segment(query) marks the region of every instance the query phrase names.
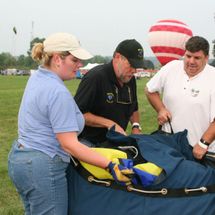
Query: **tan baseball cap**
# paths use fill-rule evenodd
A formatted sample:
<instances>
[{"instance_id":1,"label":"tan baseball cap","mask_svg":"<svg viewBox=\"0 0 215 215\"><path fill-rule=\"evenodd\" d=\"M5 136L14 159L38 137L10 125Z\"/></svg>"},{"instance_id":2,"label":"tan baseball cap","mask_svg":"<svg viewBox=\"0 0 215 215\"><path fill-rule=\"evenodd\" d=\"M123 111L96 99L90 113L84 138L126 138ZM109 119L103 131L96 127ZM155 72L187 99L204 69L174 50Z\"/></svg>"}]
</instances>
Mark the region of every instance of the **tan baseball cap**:
<instances>
[{"instance_id":1,"label":"tan baseball cap","mask_svg":"<svg viewBox=\"0 0 215 215\"><path fill-rule=\"evenodd\" d=\"M45 52L56 52L67 51L77 58L82 60L86 60L91 58L94 56L89 53L89 52L82 48L79 41L74 35L66 33L56 33L47 37L43 43Z\"/></svg>"}]
</instances>

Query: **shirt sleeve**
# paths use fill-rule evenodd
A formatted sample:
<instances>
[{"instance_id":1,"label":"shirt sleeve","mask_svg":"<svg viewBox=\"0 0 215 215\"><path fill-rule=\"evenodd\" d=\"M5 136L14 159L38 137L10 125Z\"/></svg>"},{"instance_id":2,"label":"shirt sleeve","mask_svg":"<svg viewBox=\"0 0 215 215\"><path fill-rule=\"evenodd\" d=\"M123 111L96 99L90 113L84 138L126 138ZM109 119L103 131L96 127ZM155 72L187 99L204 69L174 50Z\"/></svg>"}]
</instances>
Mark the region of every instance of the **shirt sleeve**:
<instances>
[{"instance_id":1,"label":"shirt sleeve","mask_svg":"<svg viewBox=\"0 0 215 215\"><path fill-rule=\"evenodd\" d=\"M150 80L146 85L149 92L152 93L157 92L162 93L163 91L164 86L166 81L166 79L169 73L173 69L172 66L174 62L171 62L161 68Z\"/></svg>"},{"instance_id":2,"label":"shirt sleeve","mask_svg":"<svg viewBox=\"0 0 215 215\"><path fill-rule=\"evenodd\" d=\"M95 105L96 101L96 95L98 87L98 81L97 76L94 76L90 74L86 74L80 83L75 96L74 98L78 106L82 113L91 112L92 112L93 106Z\"/></svg>"},{"instance_id":3,"label":"shirt sleeve","mask_svg":"<svg viewBox=\"0 0 215 215\"><path fill-rule=\"evenodd\" d=\"M56 96L52 96L49 102L49 108L48 106L49 113L49 117L52 128L54 132L54 133L67 132L72 131L79 132L79 127L77 119L77 115L80 114L77 108L75 107L77 106L73 98L69 92L61 91L63 92L57 92Z\"/></svg>"}]
</instances>

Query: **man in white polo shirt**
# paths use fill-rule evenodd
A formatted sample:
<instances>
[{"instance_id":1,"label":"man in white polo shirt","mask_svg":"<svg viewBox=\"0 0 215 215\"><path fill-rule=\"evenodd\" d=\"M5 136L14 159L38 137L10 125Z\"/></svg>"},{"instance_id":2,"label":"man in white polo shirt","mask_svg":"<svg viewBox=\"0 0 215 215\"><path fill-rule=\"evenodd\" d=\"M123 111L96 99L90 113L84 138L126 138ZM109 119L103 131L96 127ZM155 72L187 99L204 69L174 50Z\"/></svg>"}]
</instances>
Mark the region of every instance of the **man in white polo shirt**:
<instances>
[{"instance_id":1,"label":"man in white polo shirt","mask_svg":"<svg viewBox=\"0 0 215 215\"><path fill-rule=\"evenodd\" d=\"M146 94L149 101L158 114L158 123L162 125L162 130L169 132L169 127L167 122L169 117L174 131L177 132L186 129L188 130L188 139L191 146L193 146L193 155L198 159L202 159L208 150L209 151L215 152L215 120L214 122L215 114L215 68L207 64L209 55L209 44L207 40L198 36L194 36L189 39L185 45L186 50L183 61L181 60L176 60L169 63L162 67L158 73L146 84Z\"/></svg>"}]
</instances>

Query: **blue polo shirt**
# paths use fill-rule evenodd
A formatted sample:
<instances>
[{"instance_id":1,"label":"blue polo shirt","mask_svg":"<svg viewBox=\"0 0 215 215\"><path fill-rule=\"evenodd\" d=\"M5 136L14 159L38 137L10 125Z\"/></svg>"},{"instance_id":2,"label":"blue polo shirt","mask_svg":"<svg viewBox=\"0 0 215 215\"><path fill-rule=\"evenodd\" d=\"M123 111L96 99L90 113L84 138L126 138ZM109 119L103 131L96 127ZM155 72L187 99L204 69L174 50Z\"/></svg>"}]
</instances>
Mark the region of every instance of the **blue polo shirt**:
<instances>
[{"instance_id":1,"label":"blue polo shirt","mask_svg":"<svg viewBox=\"0 0 215 215\"><path fill-rule=\"evenodd\" d=\"M56 137L56 133L71 132L77 132L78 134L83 130L84 124L84 120L83 116L69 91L64 84L64 82L54 73L43 68L39 67L38 71L29 78L22 100L18 117L18 142L28 148L39 150L47 154L52 158L56 155L59 155L65 162L69 162L69 154L62 149Z\"/></svg>"}]
</instances>

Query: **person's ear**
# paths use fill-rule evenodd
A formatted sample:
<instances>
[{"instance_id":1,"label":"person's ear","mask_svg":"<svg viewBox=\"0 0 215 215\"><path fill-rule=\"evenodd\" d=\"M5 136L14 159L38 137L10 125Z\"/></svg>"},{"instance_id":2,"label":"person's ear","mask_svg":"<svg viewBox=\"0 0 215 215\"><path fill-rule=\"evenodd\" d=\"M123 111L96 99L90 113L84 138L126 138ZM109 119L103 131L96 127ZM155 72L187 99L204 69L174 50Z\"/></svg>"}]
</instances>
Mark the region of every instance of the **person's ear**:
<instances>
[{"instance_id":1,"label":"person's ear","mask_svg":"<svg viewBox=\"0 0 215 215\"><path fill-rule=\"evenodd\" d=\"M122 58L121 57L121 54L117 52L115 54L115 58L118 59Z\"/></svg>"},{"instance_id":2,"label":"person's ear","mask_svg":"<svg viewBox=\"0 0 215 215\"><path fill-rule=\"evenodd\" d=\"M206 60L208 63L209 57L209 55L206 56Z\"/></svg>"},{"instance_id":3,"label":"person's ear","mask_svg":"<svg viewBox=\"0 0 215 215\"><path fill-rule=\"evenodd\" d=\"M59 54L55 53L54 52L52 59L54 64L58 67L59 67L62 59L61 58Z\"/></svg>"}]
</instances>

